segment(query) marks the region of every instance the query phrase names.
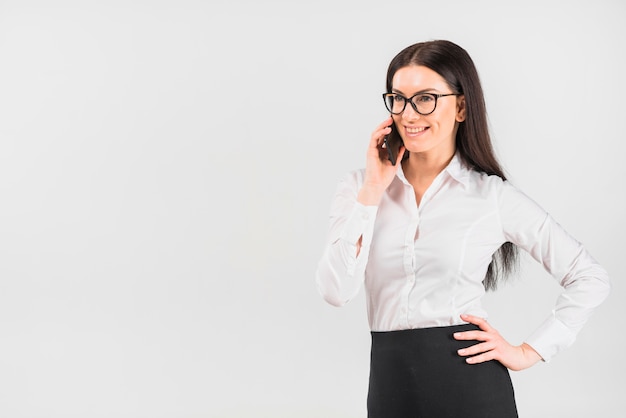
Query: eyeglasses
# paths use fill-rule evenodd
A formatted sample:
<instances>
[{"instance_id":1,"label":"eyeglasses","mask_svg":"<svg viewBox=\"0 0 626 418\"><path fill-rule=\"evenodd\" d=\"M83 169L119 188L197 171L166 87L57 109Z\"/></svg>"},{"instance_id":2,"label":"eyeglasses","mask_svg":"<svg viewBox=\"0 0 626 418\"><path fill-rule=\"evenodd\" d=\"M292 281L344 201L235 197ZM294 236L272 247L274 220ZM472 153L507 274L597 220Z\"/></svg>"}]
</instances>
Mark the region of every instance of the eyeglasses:
<instances>
[{"instance_id":1,"label":"eyeglasses","mask_svg":"<svg viewBox=\"0 0 626 418\"><path fill-rule=\"evenodd\" d=\"M397 115L402 113L405 109L407 102L409 102L415 111L419 114L424 115L429 115L435 111L438 98L449 96L458 96L459 94L455 93L445 94L423 93L418 93L409 98L406 98L400 94L392 93L383 93L383 97L387 110L392 114Z\"/></svg>"}]
</instances>

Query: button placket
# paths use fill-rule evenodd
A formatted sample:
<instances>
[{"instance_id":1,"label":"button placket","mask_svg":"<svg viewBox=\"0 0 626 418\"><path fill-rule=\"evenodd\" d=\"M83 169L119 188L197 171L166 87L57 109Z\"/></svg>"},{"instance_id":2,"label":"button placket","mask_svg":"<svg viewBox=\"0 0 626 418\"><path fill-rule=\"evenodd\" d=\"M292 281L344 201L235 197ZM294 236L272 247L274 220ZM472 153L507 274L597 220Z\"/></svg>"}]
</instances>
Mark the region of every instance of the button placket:
<instances>
[{"instance_id":1,"label":"button placket","mask_svg":"<svg viewBox=\"0 0 626 418\"><path fill-rule=\"evenodd\" d=\"M404 260L404 267L406 280L401 302L402 304L401 314L407 328L410 323L410 300L411 292L415 284L416 259L415 258L415 237L420 221L420 214L415 199L414 191L411 185L407 185L407 199L409 203L408 207L411 207L411 217L407 226L405 237L403 258Z\"/></svg>"}]
</instances>

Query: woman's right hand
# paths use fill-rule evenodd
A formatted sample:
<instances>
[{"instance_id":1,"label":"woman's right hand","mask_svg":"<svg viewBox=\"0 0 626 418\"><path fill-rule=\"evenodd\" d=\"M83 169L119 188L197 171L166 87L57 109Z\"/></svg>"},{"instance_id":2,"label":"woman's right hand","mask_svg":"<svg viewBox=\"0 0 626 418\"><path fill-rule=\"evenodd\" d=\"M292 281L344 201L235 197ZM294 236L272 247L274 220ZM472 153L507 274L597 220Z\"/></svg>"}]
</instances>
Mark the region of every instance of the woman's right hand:
<instances>
[{"instance_id":1,"label":"woman's right hand","mask_svg":"<svg viewBox=\"0 0 626 418\"><path fill-rule=\"evenodd\" d=\"M387 158L388 153L386 149L382 147L384 141L384 137L390 133L393 121L390 116L374 130L371 136L367 152L365 177L363 185L359 192L357 199L361 204L368 205L378 205L384 192L393 179L401 163L405 150L404 146L400 147L395 166Z\"/></svg>"}]
</instances>

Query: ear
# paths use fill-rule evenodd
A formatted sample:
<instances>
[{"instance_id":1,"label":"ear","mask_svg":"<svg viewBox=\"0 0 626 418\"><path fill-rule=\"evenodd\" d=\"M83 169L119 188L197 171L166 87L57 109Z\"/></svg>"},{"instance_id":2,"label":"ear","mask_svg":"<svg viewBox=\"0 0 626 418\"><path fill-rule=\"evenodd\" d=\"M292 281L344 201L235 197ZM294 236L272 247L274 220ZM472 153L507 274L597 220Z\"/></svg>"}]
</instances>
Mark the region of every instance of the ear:
<instances>
[{"instance_id":1,"label":"ear","mask_svg":"<svg viewBox=\"0 0 626 418\"><path fill-rule=\"evenodd\" d=\"M457 111L456 116L455 118L457 122L463 122L466 118L466 105L465 96L461 95L457 97Z\"/></svg>"}]
</instances>

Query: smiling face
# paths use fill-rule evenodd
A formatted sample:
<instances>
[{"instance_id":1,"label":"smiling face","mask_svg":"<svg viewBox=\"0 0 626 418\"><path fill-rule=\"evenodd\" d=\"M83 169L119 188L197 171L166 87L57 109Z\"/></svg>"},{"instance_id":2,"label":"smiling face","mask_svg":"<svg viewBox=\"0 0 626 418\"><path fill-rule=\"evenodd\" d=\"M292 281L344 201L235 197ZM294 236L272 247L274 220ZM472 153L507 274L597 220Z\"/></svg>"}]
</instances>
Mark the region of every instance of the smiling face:
<instances>
[{"instance_id":1,"label":"smiling face","mask_svg":"<svg viewBox=\"0 0 626 418\"><path fill-rule=\"evenodd\" d=\"M408 102L402 114L393 115L394 122L407 150L411 153L427 153L439 156L452 156L455 151L455 139L458 123L465 119L465 100L463 96L447 96L438 98L436 108L431 114L425 116L417 113ZM425 66L410 65L397 70L392 79L392 92L409 98L418 93L425 93L444 94L455 93L438 73Z\"/></svg>"}]
</instances>

